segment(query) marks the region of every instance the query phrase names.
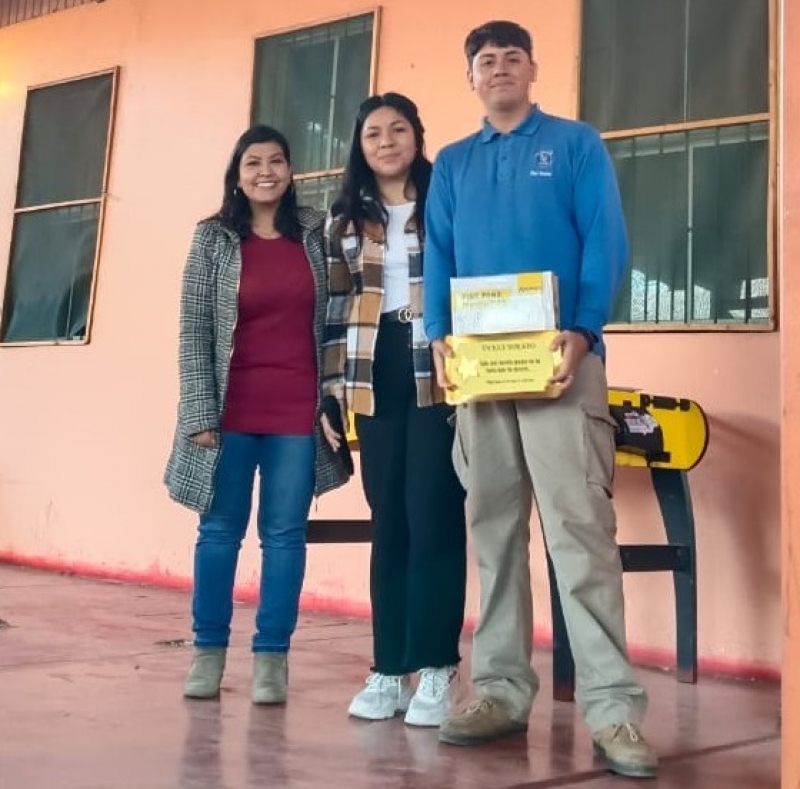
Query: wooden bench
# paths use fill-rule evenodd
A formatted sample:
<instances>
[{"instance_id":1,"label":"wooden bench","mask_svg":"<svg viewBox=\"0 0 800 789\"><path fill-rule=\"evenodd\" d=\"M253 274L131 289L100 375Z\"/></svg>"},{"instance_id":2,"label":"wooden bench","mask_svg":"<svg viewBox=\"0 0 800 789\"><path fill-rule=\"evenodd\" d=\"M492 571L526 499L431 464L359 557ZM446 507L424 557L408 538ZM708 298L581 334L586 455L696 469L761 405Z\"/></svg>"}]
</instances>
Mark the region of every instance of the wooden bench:
<instances>
[{"instance_id":1,"label":"wooden bench","mask_svg":"<svg viewBox=\"0 0 800 789\"><path fill-rule=\"evenodd\" d=\"M684 399L642 393L634 390L610 388L609 406L628 406L645 411L657 421L663 432L664 449L652 458L618 448L615 459L617 465L642 468L648 471L658 503L667 540L662 544L619 545L623 570L627 572L668 571L672 573L675 593L677 657L677 680L693 684L697 678L697 611L695 526L687 473L701 461L708 443L708 424L704 413L697 403ZM566 702L574 698L575 675L572 654L552 565L548 556L548 572L550 585L553 632L553 697ZM369 520L320 520L308 521L307 543L312 544L370 542L371 533Z\"/></svg>"}]
</instances>

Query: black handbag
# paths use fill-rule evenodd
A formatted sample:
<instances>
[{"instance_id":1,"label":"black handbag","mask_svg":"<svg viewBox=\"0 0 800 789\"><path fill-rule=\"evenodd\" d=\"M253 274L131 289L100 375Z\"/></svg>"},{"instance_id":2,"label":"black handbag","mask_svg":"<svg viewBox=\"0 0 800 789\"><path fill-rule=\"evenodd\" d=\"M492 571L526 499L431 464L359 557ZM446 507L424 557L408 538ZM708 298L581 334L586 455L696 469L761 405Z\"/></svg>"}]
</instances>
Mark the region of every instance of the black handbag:
<instances>
[{"instance_id":1,"label":"black handbag","mask_svg":"<svg viewBox=\"0 0 800 789\"><path fill-rule=\"evenodd\" d=\"M341 437L339 447L335 454L349 476L354 474L354 467L351 450L348 443L340 409L338 401L331 394L322 398L321 411L327 418L331 426Z\"/></svg>"}]
</instances>

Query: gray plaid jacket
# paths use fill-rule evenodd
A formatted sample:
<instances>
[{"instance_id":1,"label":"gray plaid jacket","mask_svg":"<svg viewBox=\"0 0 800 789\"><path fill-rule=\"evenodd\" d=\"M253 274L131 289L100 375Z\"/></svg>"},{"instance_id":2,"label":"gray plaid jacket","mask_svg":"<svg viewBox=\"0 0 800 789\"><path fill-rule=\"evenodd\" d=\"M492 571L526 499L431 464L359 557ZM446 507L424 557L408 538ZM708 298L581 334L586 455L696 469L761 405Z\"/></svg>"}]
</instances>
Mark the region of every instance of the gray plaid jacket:
<instances>
[{"instance_id":1,"label":"gray plaid jacket","mask_svg":"<svg viewBox=\"0 0 800 789\"><path fill-rule=\"evenodd\" d=\"M180 313L179 366L180 387L177 425L164 479L172 499L200 513L205 512L211 504L219 450L200 447L189 436L202 431L219 429L227 389L229 366L238 311L238 292L241 269L241 250L239 237L214 219L198 223L184 270ZM324 332L328 294L326 264L322 239L323 213L302 207L298 216L303 229L303 243L315 282L315 316L314 335L316 340L318 378L320 382L323 365L321 350ZM323 437L318 418L315 422L316 456L315 494L320 495L343 484L349 478ZM320 400L320 387L318 383L318 409Z\"/></svg>"}]
</instances>

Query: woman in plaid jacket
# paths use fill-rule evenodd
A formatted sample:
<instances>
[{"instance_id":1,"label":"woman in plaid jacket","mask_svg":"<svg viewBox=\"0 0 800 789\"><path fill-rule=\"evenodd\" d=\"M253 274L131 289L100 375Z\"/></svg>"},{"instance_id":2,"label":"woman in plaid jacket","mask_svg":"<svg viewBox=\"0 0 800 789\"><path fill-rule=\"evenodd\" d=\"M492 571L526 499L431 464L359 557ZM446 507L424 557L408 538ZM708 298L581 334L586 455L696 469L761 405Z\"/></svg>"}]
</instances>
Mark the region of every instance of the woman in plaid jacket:
<instances>
[{"instance_id":1,"label":"woman in plaid jacket","mask_svg":"<svg viewBox=\"0 0 800 789\"><path fill-rule=\"evenodd\" d=\"M296 622L306 557L305 530L312 497L343 483L347 476L319 431L321 349L327 302L326 266L322 245L323 213L297 207L286 138L271 127L254 126L239 138L224 177L224 198L218 214L198 224L184 272L181 306L179 354L180 397L177 428L165 478L171 497L201 514L194 563L193 625L196 651L183 694L191 698L210 698L219 693L230 632L234 580L240 546L248 525L256 468L259 472L258 530L262 552L260 597L252 646L254 654L253 702L280 703L286 699L287 653Z\"/></svg>"},{"instance_id":2,"label":"woman in plaid jacket","mask_svg":"<svg viewBox=\"0 0 800 789\"><path fill-rule=\"evenodd\" d=\"M404 711L406 724L438 727L448 711L459 659L459 638L463 620L465 585L465 535L464 494L450 462L454 430L448 422L451 412L433 375L431 352L422 324L422 261L424 205L432 166L424 154L424 131L414 102L397 93L367 98L358 112L341 194L332 208L325 233L330 295L324 357L323 395L337 399L344 421L352 411L360 447L362 481L372 516L371 594L375 664L364 688L352 699L350 715L378 721ZM344 439L323 416L323 430L334 448ZM416 690L411 686L411 674L418 673Z\"/></svg>"}]
</instances>

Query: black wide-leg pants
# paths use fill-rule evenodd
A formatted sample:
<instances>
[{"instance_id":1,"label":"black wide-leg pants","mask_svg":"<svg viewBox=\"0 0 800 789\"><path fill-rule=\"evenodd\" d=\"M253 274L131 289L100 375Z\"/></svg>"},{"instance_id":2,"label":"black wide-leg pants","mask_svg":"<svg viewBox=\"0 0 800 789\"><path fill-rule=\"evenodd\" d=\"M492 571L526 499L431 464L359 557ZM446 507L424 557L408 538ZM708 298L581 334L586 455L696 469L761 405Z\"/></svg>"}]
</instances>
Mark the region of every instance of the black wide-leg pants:
<instances>
[{"instance_id":1,"label":"black wide-leg pants","mask_svg":"<svg viewBox=\"0 0 800 789\"><path fill-rule=\"evenodd\" d=\"M454 431L448 420L453 408L443 404L418 408L412 361L410 324L382 322L377 338L373 375L376 408L374 417L356 415L355 426L360 445L363 488L372 513L371 592L375 671L389 675L399 675L427 667L437 668L459 663L459 638L463 623L466 575L466 535L463 490L454 472L451 457Z\"/></svg>"}]
</instances>

